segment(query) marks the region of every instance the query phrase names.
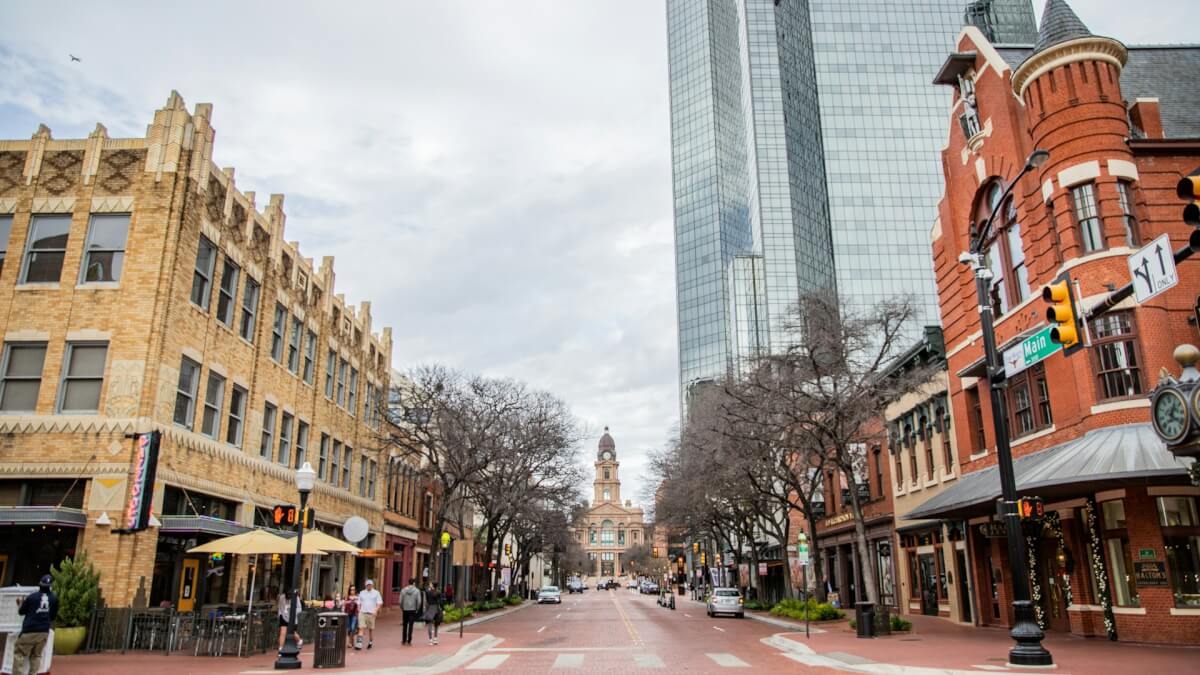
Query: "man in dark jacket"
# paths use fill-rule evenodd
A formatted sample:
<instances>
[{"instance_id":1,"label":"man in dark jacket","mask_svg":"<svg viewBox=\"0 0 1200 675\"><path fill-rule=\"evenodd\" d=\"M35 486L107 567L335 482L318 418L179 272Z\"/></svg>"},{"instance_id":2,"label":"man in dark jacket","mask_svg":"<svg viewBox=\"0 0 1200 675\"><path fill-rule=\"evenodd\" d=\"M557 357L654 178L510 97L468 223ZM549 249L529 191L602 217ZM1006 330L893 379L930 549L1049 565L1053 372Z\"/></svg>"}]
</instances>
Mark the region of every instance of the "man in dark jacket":
<instances>
[{"instance_id":1,"label":"man in dark jacket","mask_svg":"<svg viewBox=\"0 0 1200 675\"><path fill-rule=\"evenodd\" d=\"M40 669L43 653L52 623L57 615L59 602L57 598L50 590L52 579L50 575L45 575L40 579L39 590L27 596L23 602L19 601L19 615L24 616L21 632L14 645L13 675L37 675Z\"/></svg>"}]
</instances>

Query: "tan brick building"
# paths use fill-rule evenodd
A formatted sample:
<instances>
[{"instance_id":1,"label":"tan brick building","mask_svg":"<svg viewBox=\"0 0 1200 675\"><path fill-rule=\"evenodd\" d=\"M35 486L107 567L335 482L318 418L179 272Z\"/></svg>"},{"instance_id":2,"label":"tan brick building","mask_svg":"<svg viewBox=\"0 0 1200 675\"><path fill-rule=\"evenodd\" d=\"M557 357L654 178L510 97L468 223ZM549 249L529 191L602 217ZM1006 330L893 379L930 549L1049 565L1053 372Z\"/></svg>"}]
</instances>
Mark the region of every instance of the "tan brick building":
<instances>
[{"instance_id":1,"label":"tan brick building","mask_svg":"<svg viewBox=\"0 0 1200 675\"><path fill-rule=\"evenodd\" d=\"M591 506L582 519L573 524L576 539L588 554L590 563L589 574L602 577L623 576L629 572L622 559L623 552L630 547L649 543L646 538L643 509L635 506L627 499L622 506L620 491L619 465L615 443L606 426L604 433L599 440L595 465L596 474L593 485L594 492Z\"/></svg>"},{"instance_id":2,"label":"tan brick building","mask_svg":"<svg viewBox=\"0 0 1200 675\"><path fill-rule=\"evenodd\" d=\"M65 554L86 550L100 571L104 600L110 605L173 603L178 609L244 599L250 561L241 556L218 559L184 553L192 545L268 523L270 506L297 501L293 470L307 459L321 474L311 502L320 528L336 534L350 515L366 517L372 533L361 547L382 547L384 497L377 431L380 419L373 406L390 381L391 330L374 331L369 303L352 306L336 293L332 257L315 263L285 238L284 196L273 194L261 210L253 193L237 190L233 171L213 164L212 105L199 104L190 113L174 91L141 138L111 139L100 124L87 139L56 140L44 125L28 140L0 141L0 311L4 348L0 380L0 584L29 583ZM151 527L135 534L115 534L125 508L134 442L130 433L162 432ZM324 555L305 564L308 594L328 594L383 571L376 560ZM280 586L288 557L262 557L257 577L260 590Z\"/></svg>"}]
</instances>

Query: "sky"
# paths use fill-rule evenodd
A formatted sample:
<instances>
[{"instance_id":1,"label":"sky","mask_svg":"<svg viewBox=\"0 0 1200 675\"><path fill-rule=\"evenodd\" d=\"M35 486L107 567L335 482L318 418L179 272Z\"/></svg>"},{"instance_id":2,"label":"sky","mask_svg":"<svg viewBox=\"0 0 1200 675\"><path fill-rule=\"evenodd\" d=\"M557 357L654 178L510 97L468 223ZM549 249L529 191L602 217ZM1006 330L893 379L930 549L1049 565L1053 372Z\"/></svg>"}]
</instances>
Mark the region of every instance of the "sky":
<instances>
[{"instance_id":1,"label":"sky","mask_svg":"<svg viewBox=\"0 0 1200 675\"><path fill-rule=\"evenodd\" d=\"M57 138L83 138L101 121L113 137L140 136L174 89L189 105L212 102L216 164L235 168L238 189L257 192L260 206L272 192L286 194L287 235L307 257L335 256L336 290L352 303L370 300L376 327L392 326L396 369L437 362L480 374L519 378L563 397L588 428L580 459L591 463L602 428L609 426L616 441L625 498L641 495L647 451L663 446L677 428L679 416L665 11L662 0L454 0L359 3L306 2L248 3L213 0L204 4L147 2L99 3L7 2L0 5L0 139L27 138L44 122ZM1132 44L1196 41L1194 22L1180 21L1194 0L1075 0L1071 4L1091 30Z\"/></svg>"}]
</instances>

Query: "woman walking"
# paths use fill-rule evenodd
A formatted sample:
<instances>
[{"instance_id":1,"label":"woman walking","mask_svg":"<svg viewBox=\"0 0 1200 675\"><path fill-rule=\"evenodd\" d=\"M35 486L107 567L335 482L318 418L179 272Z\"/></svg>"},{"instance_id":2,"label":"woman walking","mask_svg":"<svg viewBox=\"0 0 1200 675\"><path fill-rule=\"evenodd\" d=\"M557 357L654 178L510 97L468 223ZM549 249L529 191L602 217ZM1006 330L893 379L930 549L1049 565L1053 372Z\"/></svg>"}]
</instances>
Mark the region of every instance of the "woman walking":
<instances>
[{"instance_id":1,"label":"woman walking","mask_svg":"<svg viewBox=\"0 0 1200 675\"><path fill-rule=\"evenodd\" d=\"M423 616L429 637L430 645L438 645L438 628L443 619L443 595L434 584L428 583L425 593L425 602L426 608Z\"/></svg>"},{"instance_id":2,"label":"woman walking","mask_svg":"<svg viewBox=\"0 0 1200 675\"><path fill-rule=\"evenodd\" d=\"M358 644L356 639L358 631L358 599L355 586L351 585L348 590L347 596L343 602L343 610L347 615L347 619L348 629L347 634L348 644L346 648L359 649Z\"/></svg>"}]
</instances>

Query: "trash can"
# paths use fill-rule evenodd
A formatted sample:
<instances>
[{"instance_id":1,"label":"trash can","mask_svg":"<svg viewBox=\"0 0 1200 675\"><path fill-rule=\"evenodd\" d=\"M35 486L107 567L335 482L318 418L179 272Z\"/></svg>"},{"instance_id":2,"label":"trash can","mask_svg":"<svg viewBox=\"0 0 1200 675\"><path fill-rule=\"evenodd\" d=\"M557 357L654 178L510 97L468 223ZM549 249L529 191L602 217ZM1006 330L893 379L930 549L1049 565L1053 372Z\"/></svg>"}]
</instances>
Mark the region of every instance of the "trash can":
<instances>
[{"instance_id":1,"label":"trash can","mask_svg":"<svg viewBox=\"0 0 1200 675\"><path fill-rule=\"evenodd\" d=\"M856 629L858 638L874 638L876 633L875 628L874 603L864 601L855 603L856 615Z\"/></svg>"},{"instance_id":2,"label":"trash can","mask_svg":"<svg viewBox=\"0 0 1200 675\"><path fill-rule=\"evenodd\" d=\"M318 615L316 622L316 632L314 645L313 668L340 668L345 667L346 646L348 622L346 613L341 612L323 612Z\"/></svg>"},{"instance_id":3,"label":"trash can","mask_svg":"<svg viewBox=\"0 0 1200 675\"><path fill-rule=\"evenodd\" d=\"M876 619L875 623L876 629L877 636L891 635L890 620L890 613L889 606L886 601L876 609Z\"/></svg>"}]
</instances>

